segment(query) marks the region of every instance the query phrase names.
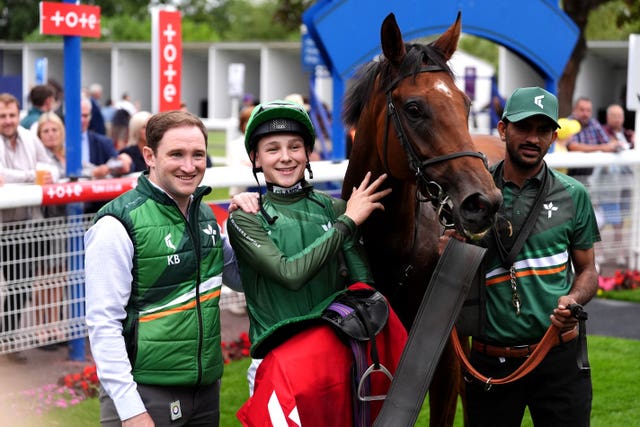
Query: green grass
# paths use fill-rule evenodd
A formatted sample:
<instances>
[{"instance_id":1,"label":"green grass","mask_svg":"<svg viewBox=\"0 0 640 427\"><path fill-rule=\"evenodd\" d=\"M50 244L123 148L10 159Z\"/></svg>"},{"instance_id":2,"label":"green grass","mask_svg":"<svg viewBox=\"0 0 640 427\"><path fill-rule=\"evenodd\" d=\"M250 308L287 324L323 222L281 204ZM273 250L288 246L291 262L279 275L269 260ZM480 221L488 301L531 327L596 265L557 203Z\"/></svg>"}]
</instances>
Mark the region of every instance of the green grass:
<instances>
[{"instance_id":1,"label":"green grass","mask_svg":"<svg viewBox=\"0 0 640 427\"><path fill-rule=\"evenodd\" d=\"M221 386L221 419L220 426L228 427L241 426L235 415L242 405L248 398L248 387L246 374L251 360L247 358L242 360L233 362L226 364Z\"/></svg>"},{"instance_id":2,"label":"green grass","mask_svg":"<svg viewBox=\"0 0 640 427\"><path fill-rule=\"evenodd\" d=\"M226 156L226 133L222 131L209 132L207 152L211 158L220 158ZM229 189L225 187L226 188L213 188L211 193L204 198L204 201L208 202L222 200L229 200ZM214 168L216 163L214 161Z\"/></svg>"},{"instance_id":3,"label":"green grass","mask_svg":"<svg viewBox=\"0 0 640 427\"><path fill-rule=\"evenodd\" d=\"M593 394L591 421L591 427L636 426L640 416L640 372L637 368L638 354L640 354L640 341L596 336L588 336L589 356L592 372ZM421 411L416 426L428 426L429 414L428 405L424 405ZM462 408L459 402L454 427L462 427ZM527 410L521 427L532 427L533 423Z\"/></svg>"},{"instance_id":4,"label":"green grass","mask_svg":"<svg viewBox=\"0 0 640 427\"><path fill-rule=\"evenodd\" d=\"M640 303L640 288L637 289L615 290L599 292L598 297L601 298Z\"/></svg>"},{"instance_id":5,"label":"green grass","mask_svg":"<svg viewBox=\"0 0 640 427\"><path fill-rule=\"evenodd\" d=\"M640 371L637 367L638 355L640 351L640 341L594 336L589 336L589 347L594 393L591 427L629 426L636 425L640 417ZM246 371L249 364L249 358L226 365L222 383L221 400L221 426L226 427L241 426L235 416L236 411L240 408L248 396L246 380ZM74 426L99 427L98 417L99 409L97 399L90 399L70 408L53 410L41 417L34 417L24 420L25 424L18 424L25 427L46 426ZM416 425L421 426L426 425L429 418L429 410L426 404L421 412ZM459 404L455 427L462 426L462 412ZM522 426L528 427L534 425L526 414Z\"/></svg>"},{"instance_id":6,"label":"green grass","mask_svg":"<svg viewBox=\"0 0 640 427\"><path fill-rule=\"evenodd\" d=\"M208 155L214 157L225 157L226 153L226 133L223 131L215 131L213 132L209 132L207 151Z\"/></svg>"},{"instance_id":7,"label":"green grass","mask_svg":"<svg viewBox=\"0 0 640 427\"><path fill-rule=\"evenodd\" d=\"M228 187L220 187L218 188L212 188L212 192L206 196L202 199L206 202L219 201L229 200L229 191Z\"/></svg>"}]
</instances>

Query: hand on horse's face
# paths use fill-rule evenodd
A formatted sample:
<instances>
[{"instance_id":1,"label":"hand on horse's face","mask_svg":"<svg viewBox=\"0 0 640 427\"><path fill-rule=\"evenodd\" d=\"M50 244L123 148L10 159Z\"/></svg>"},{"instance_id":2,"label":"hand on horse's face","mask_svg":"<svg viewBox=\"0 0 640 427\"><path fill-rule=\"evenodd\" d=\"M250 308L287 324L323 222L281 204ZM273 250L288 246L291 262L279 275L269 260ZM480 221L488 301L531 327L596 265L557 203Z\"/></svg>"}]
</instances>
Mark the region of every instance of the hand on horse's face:
<instances>
[{"instance_id":1,"label":"hand on horse's face","mask_svg":"<svg viewBox=\"0 0 640 427\"><path fill-rule=\"evenodd\" d=\"M391 187L380 191L376 191L388 176L383 174L370 184L371 174L369 171L359 186L353 188L352 193L347 203L345 214L355 222L358 226L364 222L374 210L379 209L384 210L384 207L380 200L391 192Z\"/></svg>"}]
</instances>

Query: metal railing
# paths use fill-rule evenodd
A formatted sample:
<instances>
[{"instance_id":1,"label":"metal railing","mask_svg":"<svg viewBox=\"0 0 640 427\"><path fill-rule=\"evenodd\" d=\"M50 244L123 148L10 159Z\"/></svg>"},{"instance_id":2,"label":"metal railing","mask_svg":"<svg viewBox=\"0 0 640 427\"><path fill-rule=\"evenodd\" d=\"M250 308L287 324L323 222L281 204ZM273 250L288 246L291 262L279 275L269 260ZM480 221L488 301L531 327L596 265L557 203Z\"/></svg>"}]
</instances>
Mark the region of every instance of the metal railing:
<instances>
[{"instance_id":1,"label":"metal railing","mask_svg":"<svg viewBox=\"0 0 640 427\"><path fill-rule=\"evenodd\" d=\"M87 336L84 314L84 251L83 238L92 221L93 215L71 215L69 216L8 223L3 223L0 240L0 319L2 326L0 333L0 354L33 348L52 343L66 342ZM623 256L629 266L636 268L640 249L638 243L640 202L638 196L640 155L635 152L624 159L610 155L600 159L602 165L619 163L635 166L635 175L630 190L621 198L623 225L617 230L611 224L603 224L601 230L603 241L596 245L597 262L610 264ZM40 203L42 190L23 186L12 188L7 185L0 187L0 210L17 206L35 206ZM249 173L242 168L215 167L206 172L204 185L221 186L249 182L245 177ZM315 182L342 180L346 163L317 162L314 166ZM221 309L238 309L245 306L244 295L223 287L220 303ZM594 165L582 156L552 158L547 162L554 167ZM595 187L586 182L592 195L613 194L622 190L620 182L614 180L605 185L598 183ZM23 196L23 202L15 201L18 194Z\"/></svg>"},{"instance_id":2,"label":"metal railing","mask_svg":"<svg viewBox=\"0 0 640 427\"><path fill-rule=\"evenodd\" d=\"M87 336L84 305L84 235L92 222L93 214L84 214L25 221L20 221L2 224L2 234L0 238L1 269L0 274L0 317L2 324L0 335L0 355L55 343L65 342ZM223 287L220 302L221 309L235 310L245 306L244 295Z\"/></svg>"}]
</instances>

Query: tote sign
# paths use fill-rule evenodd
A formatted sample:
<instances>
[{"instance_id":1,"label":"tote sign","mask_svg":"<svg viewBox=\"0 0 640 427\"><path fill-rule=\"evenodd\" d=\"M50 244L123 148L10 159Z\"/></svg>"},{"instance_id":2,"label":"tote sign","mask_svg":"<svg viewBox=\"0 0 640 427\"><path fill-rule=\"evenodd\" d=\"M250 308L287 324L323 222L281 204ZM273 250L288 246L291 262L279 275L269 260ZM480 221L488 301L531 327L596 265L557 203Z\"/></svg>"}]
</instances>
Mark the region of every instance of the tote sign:
<instances>
[{"instance_id":1,"label":"tote sign","mask_svg":"<svg viewBox=\"0 0 640 427\"><path fill-rule=\"evenodd\" d=\"M100 21L100 6L81 5L69 3L55 2L40 2L40 33L47 35L77 36L98 38L101 36Z\"/></svg>"},{"instance_id":2,"label":"tote sign","mask_svg":"<svg viewBox=\"0 0 640 427\"><path fill-rule=\"evenodd\" d=\"M180 108L181 98L182 45L181 24L181 13L176 10L163 10L155 9L152 13L153 32L152 37L152 77L154 97L157 101L154 105L158 111L176 110Z\"/></svg>"}]
</instances>

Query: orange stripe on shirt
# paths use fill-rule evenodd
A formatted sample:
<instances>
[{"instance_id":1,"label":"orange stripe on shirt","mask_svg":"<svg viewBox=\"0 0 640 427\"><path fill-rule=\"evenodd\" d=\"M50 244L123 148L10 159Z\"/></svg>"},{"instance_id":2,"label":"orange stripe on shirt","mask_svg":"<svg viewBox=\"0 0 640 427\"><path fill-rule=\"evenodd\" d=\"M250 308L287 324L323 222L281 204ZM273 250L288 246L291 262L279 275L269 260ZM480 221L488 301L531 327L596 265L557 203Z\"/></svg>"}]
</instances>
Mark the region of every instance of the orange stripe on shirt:
<instances>
[{"instance_id":1,"label":"orange stripe on shirt","mask_svg":"<svg viewBox=\"0 0 640 427\"><path fill-rule=\"evenodd\" d=\"M140 317L139 322L146 322L158 319L173 314L191 309L195 307L196 301L194 300L184 305L170 309L166 311L155 313ZM211 293L200 298L201 302L203 302L211 299L220 296L221 290L219 289L216 291Z\"/></svg>"},{"instance_id":2,"label":"orange stripe on shirt","mask_svg":"<svg viewBox=\"0 0 640 427\"><path fill-rule=\"evenodd\" d=\"M557 273L566 270L566 264L551 268L535 270L536 269L529 269L516 272L516 277L524 277L535 274L538 275L548 275ZM488 286L505 281L510 280L510 274L505 274L503 275L497 276L491 279L485 281L485 285Z\"/></svg>"}]
</instances>

